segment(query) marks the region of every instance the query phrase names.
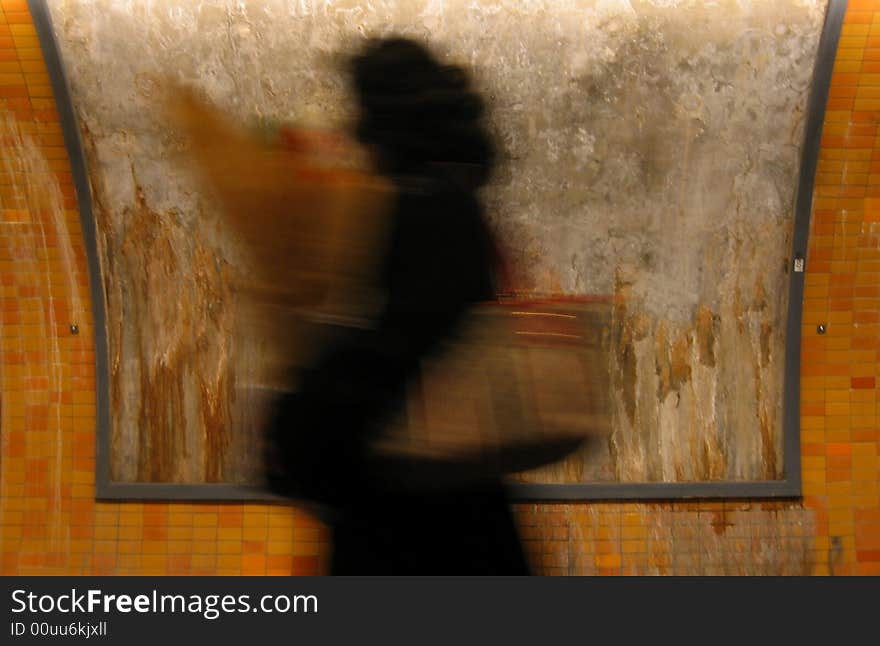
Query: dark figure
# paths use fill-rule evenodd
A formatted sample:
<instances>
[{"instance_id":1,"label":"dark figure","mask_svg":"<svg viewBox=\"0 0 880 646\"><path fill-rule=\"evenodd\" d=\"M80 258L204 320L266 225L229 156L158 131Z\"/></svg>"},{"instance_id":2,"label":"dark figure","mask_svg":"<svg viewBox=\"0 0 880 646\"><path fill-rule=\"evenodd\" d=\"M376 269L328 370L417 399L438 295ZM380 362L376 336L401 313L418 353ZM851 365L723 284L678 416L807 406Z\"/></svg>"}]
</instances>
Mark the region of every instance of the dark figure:
<instances>
[{"instance_id":1,"label":"dark figure","mask_svg":"<svg viewBox=\"0 0 880 646\"><path fill-rule=\"evenodd\" d=\"M529 574L503 485L498 479L474 480L425 489L408 488L383 478L365 457L367 442L402 408L406 384L415 376L422 359L439 348L474 303L495 298L493 274L497 256L475 192L490 176L494 150L480 121L484 106L461 69L439 64L423 46L404 38L374 41L352 61L353 80L360 108L357 138L374 152L378 171L393 182L397 191L389 242L378 285L385 297L382 311L371 329L343 328L302 378L300 389L283 399L274 428L284 470L294 481L275 480L276 491L317 501L330 511L326 518L333 532L332 574L487 574Z\"/></svg>"}]
</instances>

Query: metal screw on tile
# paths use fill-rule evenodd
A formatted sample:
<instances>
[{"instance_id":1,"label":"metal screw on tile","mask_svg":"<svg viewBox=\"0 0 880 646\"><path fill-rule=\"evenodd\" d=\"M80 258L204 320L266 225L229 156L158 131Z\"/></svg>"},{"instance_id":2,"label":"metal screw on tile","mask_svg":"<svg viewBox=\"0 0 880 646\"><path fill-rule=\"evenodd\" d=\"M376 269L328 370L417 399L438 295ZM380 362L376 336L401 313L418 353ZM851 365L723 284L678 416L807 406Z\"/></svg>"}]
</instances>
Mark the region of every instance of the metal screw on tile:
<instances>
[{"instance_id":1,"label":"metal screw on tile","mask_svg":"<svg viewBox=\"0 0 880 646\"><path fill-rule=\"evenodd\" d=\"M69 329L71 334L76 335L79 333L79 328L77 324L70 324Z\"/></svg>"},{"instance_id":2,"label":"metal screw on tile","mask_svg":"<svg viewBox=\"0 0 880 646\"><path fill-rule=\"evenodd\" d=\"M819 324L817 327L817 333L821 335L825 334L826 332L826 328L825 324Z\"/></svg>"}]
</instances>

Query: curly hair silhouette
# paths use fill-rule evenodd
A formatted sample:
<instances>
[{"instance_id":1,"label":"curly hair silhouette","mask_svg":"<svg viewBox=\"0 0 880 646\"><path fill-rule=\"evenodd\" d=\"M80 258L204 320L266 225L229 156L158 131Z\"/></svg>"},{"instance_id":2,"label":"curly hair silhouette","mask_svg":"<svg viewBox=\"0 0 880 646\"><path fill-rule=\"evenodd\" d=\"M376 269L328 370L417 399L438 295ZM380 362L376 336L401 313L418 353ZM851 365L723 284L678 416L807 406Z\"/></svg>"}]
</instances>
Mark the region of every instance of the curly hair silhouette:
<instances>
[{"instance_id":1,"label":"curly hair silhouette","mask_svg":"<svg viewBox=\"0 0 880 646\"><path fill-rule=\"evenodd\" d=\"M351 62L352 80L361 110L355 133L359 140L375 149L379 172L390 175L429 174L438 166L472 190L488 182L496 153L482 119L485 111L484 100L473 90L471 78L461 67L441 64L428 49L415 41L400 36L371 41Z\"/></svg>"}]
</instances>

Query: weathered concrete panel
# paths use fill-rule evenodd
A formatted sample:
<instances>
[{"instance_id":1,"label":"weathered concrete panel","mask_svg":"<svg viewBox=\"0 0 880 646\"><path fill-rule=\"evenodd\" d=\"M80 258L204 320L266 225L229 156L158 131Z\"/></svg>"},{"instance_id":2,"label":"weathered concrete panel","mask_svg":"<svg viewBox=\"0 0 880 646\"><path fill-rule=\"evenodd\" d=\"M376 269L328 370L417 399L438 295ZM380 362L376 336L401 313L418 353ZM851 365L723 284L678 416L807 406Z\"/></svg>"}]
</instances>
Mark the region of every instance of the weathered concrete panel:
<instances>
[{"instance_id":1,"label":"weathered concrete panel","mask_svg":"<svg viewBox=\"0 0 880 646\"><path fill-rule=\"evenodd\" d=\"M678 0L612 1L311 1L58 0L49 3L87 148L105 278L111 361L114 480L166 482L247 481L256 456L248 436L228 430L248 414L236 392L254 355L235 343L236 313L230 304L229 281L240 265L215 217L211 201L170 161L177 144L160 117L155 83L167 73L194 84L238 117L266 124L297 118L344 125L351 110L336 52L350 50L366 35L400 32L430 39L447 58L473 66L490 103L492 127L502 145L502 165L486 195L490 216L513 256L519 285L534 291L615 295L609 374L614 390L615 430L607 448L528 478L540 481L663 481L779 478L782 469L781 406L787 266L805 106L825 4L822 0L739 1Z\"/></svg>"}]
</instances>

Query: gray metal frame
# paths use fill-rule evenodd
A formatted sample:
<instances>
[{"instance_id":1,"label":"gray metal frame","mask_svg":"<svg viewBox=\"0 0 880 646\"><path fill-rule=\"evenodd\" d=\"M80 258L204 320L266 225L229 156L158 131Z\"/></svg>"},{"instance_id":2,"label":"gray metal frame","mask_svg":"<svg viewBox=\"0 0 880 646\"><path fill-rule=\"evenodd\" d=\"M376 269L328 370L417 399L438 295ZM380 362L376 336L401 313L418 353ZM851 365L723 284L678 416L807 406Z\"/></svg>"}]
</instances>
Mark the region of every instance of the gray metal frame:
<instances>
[{"instance_id":1,"label":"gray metal frame","mask_svg":"<svg viewBox=\"0 0 880 646\"><path fill-rule=\"evenodd\" d=\"M737 481L656 483L510 484L511 497L519 501L642 500L798 498L801 494L800 414L800 358L804 273L793 270L794 259L806 259L814 181L818 159L822 129L834 62L848 0L829 0L818 51L807 111L794 221L786 339L783 409L783 479L770 481ZM27 0L29 5L52 85L73 175L87 255L95 334L97 427L96 466L96 498L104 500L211 501L285 502L257 488L224 484L165 484L112 482L110 475L110 428L108 352L104 294L88 173L77 121L46 0Z\"/></svg>"}]
</instances>

